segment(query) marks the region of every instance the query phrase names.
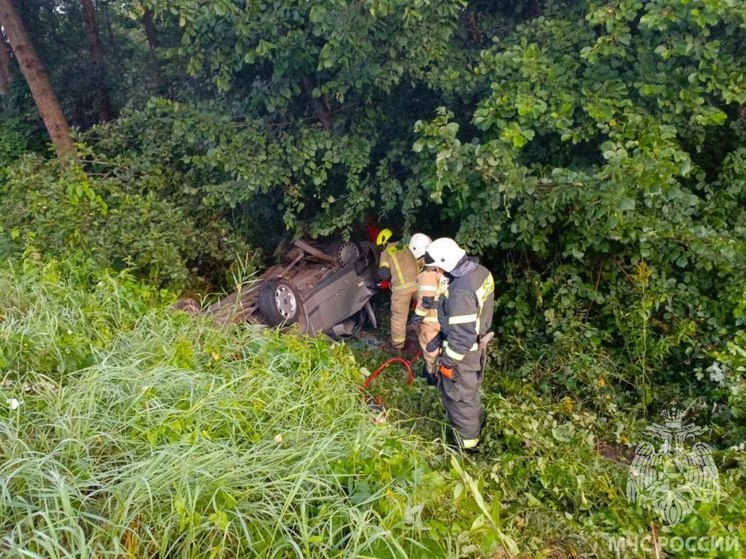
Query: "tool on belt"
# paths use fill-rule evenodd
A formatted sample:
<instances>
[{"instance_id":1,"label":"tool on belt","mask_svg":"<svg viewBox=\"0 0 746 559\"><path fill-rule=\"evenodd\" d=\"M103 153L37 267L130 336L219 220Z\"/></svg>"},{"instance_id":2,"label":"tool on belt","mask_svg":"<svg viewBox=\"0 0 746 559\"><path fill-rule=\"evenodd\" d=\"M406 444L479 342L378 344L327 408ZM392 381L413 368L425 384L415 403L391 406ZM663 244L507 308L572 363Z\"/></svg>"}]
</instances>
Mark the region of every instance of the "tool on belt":
<instances>
[{"instance_id":1,"label":"tool on belt","mask_svg":"<svg viewBox=\"0 0 746 559\"><path fill-rule=\"evenodd\" d=\"M483 336L479 339L478 344L479 349L481 353L480 362L480 371L478 372L478 376L480 379L486 367L487 361L487 349L488 345L494 337L494 332L490 331Z\"/></svg>"},{"instance_id":2,"label":"tool on belt","mask_svg":"<svg viewBox=\"0 0 746 559\"><path fill-rule=\"evenodd\" d=\"M445 364L440 363L438 369L437 369L441 376L450 380L453 380L453 367L446 366Z\"/></svg>"},{"instance_id":3,"label":"tool on belt","mask_svg":"<svg viewBox=\"0 0 746 559\"><path fill-rule=\"evenodd\" d=\"M478 347L481 352L486 352L487 347L494 337L494 332L490 331L481 336L478 340Z\"/></svg>"}]
</instances>

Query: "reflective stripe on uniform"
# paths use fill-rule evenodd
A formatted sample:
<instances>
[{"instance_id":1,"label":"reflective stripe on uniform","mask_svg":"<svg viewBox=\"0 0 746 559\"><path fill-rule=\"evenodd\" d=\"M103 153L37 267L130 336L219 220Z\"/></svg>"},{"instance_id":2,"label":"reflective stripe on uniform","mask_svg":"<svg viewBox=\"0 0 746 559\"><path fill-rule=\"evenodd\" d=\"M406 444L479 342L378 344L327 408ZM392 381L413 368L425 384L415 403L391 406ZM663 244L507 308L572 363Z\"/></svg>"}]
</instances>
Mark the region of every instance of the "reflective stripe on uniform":
<instances>
[{"instance_id":1,"label":"reflective stripe on uniform","mask_svg":"<svg viewBox=\"0 0 746 559\"><path fill-rule=\"evenodd\" d=\"M439 276L435 271L425 271L419 272L417 280L418 284L417 295L417 305L415 311L418 316L425 317L423 322L430 324L438 324L437 313L437 304L439 292L438 288L439 284Z\"/></svg>"},{"instance_id":2,"label":"reflective stripe on uniform","mask_svg":"<svg viewBox=\"0 0 746 559\"><path fill-rule=\"evenodd\" d=\"M484 309L484 304L490 294L494 292L495 285L494 284L494 279L490 273L475 294L477 299L478 307L478 316L476 319L476 331L479 335L481 324L481 316Z\"/></svg>"},{"instance_id":3,"label":"reflective stripe on uniform","mask_svg":"<svg viewBox=\"0 0 746 559\"><path fill-rule=\"evenodd\" d=\"M449 317L448 322L449 325L466 324L478 321L478 316L476 312L472 314L464 315L458 315Z\"/></svg>"},{"instance_id":4,"label":"reflective stripe on uniform","mask_svg":"<svg viewBox=\"0 0 746 559\"><path fill-rule=\"evenodd\" d=\"M401 268L399 261L398 263L397 253L394 251L390 251L390 260L391 260L398 279L400 289L402 284L404 284L404 277ZM413 282L413 285L416 285L416 282Z\"/></svg>"},{"instance_id":5,"label":"reflective stripe on uniform","mask_svg":"<svg viewBox=\"0 0 746 559\"><path fill-rule=\"evenodd\" d=\"M474 438L476 439L463 439L462 444L464 449L471 449L475 448L478 444L480 439L478 438Z\"/></svg>"},{"instance_id":6,"label":"reflective stripe on uniform","mask_svg":"<svg viewBox=\"0 0 746 559\"><path fill-rule=\"evenodd\" d=\"M443 344L443 348L445 352L453 357L454 359L459 360L463 359L466 354L460 354L449 348L448 340L445 340ZM475 342L469 349L470 352L476 351L480 348L478 342ZM454 356L460 356L460 359L457 357ZM426 318L425 321L429 321Z\"/></svg>"},{"instance_id":7,"label":"reflective stripe on uniform","mask_svg":"<svg viewBox=\"0 0 746 559\"><path fill-rule=\"evenodd\" d=\"M450 357L456 361L461 361L463 360L465 356L464 354L460 354L456 352L450 348L447 341L445 341L443 345L444 351L446 355Z\"/></svg>"},{"instance_id":8,"label":"reflective stripe on uniform","mask_svg":"<svg viewBox=\"0 0 746 559\"><path fill-rule=\"evenodd\" d=\"M397 291L405 289L410 289L414 287L416 287L417 283L415 282L409 282L407 283L398 285L391 288L391 291Z\"/></svg>"}]
</instances>

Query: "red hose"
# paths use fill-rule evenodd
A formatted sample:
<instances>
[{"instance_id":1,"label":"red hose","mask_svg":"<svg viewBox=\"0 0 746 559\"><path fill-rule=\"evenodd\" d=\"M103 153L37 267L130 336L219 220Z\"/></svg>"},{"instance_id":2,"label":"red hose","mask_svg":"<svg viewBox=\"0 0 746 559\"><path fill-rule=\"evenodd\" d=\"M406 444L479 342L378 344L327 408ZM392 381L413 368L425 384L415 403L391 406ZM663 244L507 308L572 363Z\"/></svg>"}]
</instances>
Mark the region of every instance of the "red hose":
<instances>
[{"instance_id":1,"label":"red hose","mask_svg":"<svg viewBox=\"0 0 746 559\"><path fill-rule=\"evenodd\" d=\"M411 362L401 357L394 357L387 360L372 373L365 381L360 390L361 392L367 389L376 377L386 368L390 365L396 362L403 364L408 374L407 383L410 386L414 379L414 377L411 366L418 358L421 352L417 352Z\"/></svg>"}]
</instances>

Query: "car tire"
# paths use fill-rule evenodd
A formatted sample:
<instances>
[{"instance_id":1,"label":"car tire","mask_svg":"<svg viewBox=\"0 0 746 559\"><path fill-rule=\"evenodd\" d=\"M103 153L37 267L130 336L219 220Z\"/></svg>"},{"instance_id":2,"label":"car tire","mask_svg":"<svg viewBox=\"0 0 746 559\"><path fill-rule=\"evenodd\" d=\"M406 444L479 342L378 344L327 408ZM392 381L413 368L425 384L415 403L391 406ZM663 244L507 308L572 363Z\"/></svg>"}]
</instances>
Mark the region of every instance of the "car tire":
<instances>
[{"instance_id":1,"label":"car tire","mask_svg":"<svg viewBox=\"0 0 746 559\"><path fill-rule=\"evenodd\" d=\"M336 259L339 266L344 267L360 259L363 253L361 248L357 243L350 241L335 240L327 246L325 252Z\"/></svg>"},{"instance_id":2,"label":"car tire","mask_svg":"<svg viewBox=\"0 0 746 559\"><path fill-rule=\"evenodd\" d=\"M263 282L260 288L258 300L259 309L265 320L269 326L290 325L297 322L302 311L302 301L300 295L295 287L289 282L281 278L272 278Z\"/></svg>"}]
</instances>

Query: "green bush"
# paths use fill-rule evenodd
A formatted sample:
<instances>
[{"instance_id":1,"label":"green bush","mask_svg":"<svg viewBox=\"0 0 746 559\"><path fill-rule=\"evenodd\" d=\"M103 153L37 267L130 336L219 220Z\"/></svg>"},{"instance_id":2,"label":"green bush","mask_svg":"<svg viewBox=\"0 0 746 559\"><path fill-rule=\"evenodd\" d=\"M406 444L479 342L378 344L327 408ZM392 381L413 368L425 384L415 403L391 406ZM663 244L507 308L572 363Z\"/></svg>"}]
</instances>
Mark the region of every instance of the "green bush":
<instances>
[{"instance_id":1,"label":"green bush","mask_svg":"<svg viewBox=\"0 0 746 559\"><path fill-rule=\"evenodd\" d=\"M4 247L20 251L31 248L51 257L65 257L77 253L105 268L111 266L121 269L128 268L157 285L179 289L194 285L200 277L219 283L232 262L249 252L249 248L219 220L201 221L159 195L156 191L113 177L86 172L82 162L63 166L56 162L29 156L7 169L7 179L0 187L7 211L0 218Z\"/></svg>"},{"instance_id":2,"label":"green bush","mask_svg":"<svg viewBox=\"0 0 746 559\"><path fill-rule=\"evenodd\" d=\"M508 25L484 49L471 72L476 88L458 74L443 78L464 86L464 97L473 101L466 110L457 103L444 103L430 119L418 122L414 151L430 159L420 178L418 195L443 205L440 217L456 225L458 240L485 259L496 274L496 293L500 293L496 325L506 346L532 349L526 355L529 366L538 356L569 345L563 338L572 338L578 351L601 352L617 363L622 387L630 389L648 405L666 396L653 386L680 384L680 397L695 396L702 388L689 382L695 369L710 365L712 352L725 347L739 328L733 313L746 286L746 204L746 133L743 116L744 101L743 4L707 4L706 13L689 2L580 2L552 4L516 25ZM477 16L491 10L477 5Z\"/></svg>"},{"instance_id":3,"label":"green bush","mask_svg":"<svg viewBox=\"0 0 746 559\"><path fill-rule=\"evenodd\" d=\"M21 156L34 147L33 129L18 116L6 116L0 118L0 170L11 164ZM0 178L2 175L2 171L0 171Z\"/></svg>"},{"instance_id":4,"label":"green bush","mask_svg":"<svg viewBox=\"0 0 746 559\"><path fill-rule=\"evenodd\" d=\"M700 437L714 448L713 456L719 475L721 498L716 502L698 502L693 512L679 525L669 527L649 505L627 502L626 486L637 443L652 441L658 449L662 441L654 441L644 428L662 420L656 415L646 415L646 407L620 396L614 386L615 364L599 354L584 354L568 342L529 367L528 359L520 360L525 365L513 371L512 356L497 349L485 374L483 402L486 417L479 454L466 468L480 493L490 505L492 516L503 532L517 542L520 557L560 557L641 558L639 547L618 551L613 546L620 539L648 536L653 530L667 537L737 538L741 551L746 542L741 515L746 503L744 488L743 433L737 421L726 421L721 412L713 412L710 402L718 399L711 388L705 394L714 399L695 402L687 421L713 429ZM437 391L420 380L408 388L399 369L385 372L373 385L373 392L387 404L401 424L429 439L443 435L445 414ZM473 525L467 512L475 507L473 500L460 501L470 490L462 478L450 496L440 504L440 517L463 541L482 542L482 554L495 534L491 525L481 519ZM663 546L659 554L679 558L741 557L739 548L727 553L715 549L698 553ZM386 357L368 350L360 343L355 352L370 369Z\"/></svg>"}]
</instances>

